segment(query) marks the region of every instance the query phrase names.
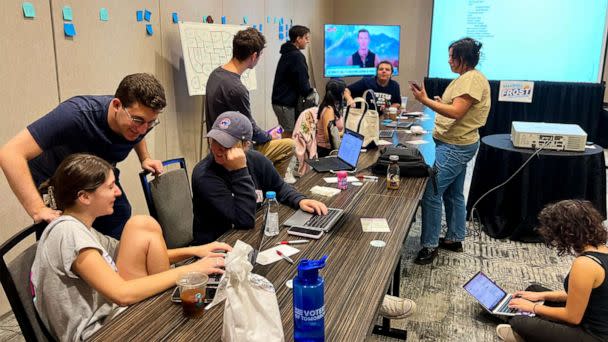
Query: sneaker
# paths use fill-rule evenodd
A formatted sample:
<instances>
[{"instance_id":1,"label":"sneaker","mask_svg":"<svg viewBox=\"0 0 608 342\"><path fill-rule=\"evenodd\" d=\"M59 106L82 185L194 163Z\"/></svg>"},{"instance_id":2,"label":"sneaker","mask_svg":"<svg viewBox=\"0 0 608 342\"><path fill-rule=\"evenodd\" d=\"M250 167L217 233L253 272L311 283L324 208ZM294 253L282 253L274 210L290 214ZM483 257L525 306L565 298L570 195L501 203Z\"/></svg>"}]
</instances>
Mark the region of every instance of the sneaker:
<instances>
[{"instance_id":1,"label":"sneaker","mask_svg":"<svg viewBox=\"0 0 608 342\"><path fill-rule=\"evenodd\" d=\"M435 258L437 257L438 253L438 248L430 248L424 247L419 251L417 256L415 260L414 261L415 263L420 265L424 265L432 263Z\"/></svg>"},{"instance_id":2,"label":"sneaker","mask_svg":"<svg viewBox=\"0 0 608 342\"><path fill-rule=\"evenodd\" d=\"M513 331L512 327L508 324L499 324L496 328L496 332L498 337L503 341L508 342L524 342L524 339L515 332Z\"/></svg>"},{"instance_id":3,"label":"sneaker","mask_svg":"<svg viewBox=\"0 0 608 342\"><path fill-rule=\"evenodd\" d=\"M440 238L439 241L439 248L445 249L448 250L455 252L463 252L463 247L462 242L458 241L456 242L446 243L446 239L444 238Z\"/></svg>"},{"instance_id":4,"label":"sneaker","mask_svg":"<svg viewBox=\"0 0 608 342\"><path fill-rule=\"evenodd\" d=\"M293 184L297 181L296 180L294 176L293 173L289 172L287 172L284 178L284 182L289 184Z\"/></svg>"},{"instance_id":5,"label":"sneaker","mask_svg":"<svg viewBox=\"0 0 608 342\"><path fill-rule=\"evenodd\" d=\"M414 313L416 309L416 305L414 301L409 299L389 295L385 295L381 306L379 312L380 315L386 318L391 319L402 319L410 316Z\"/></svg>"}]
</instances>

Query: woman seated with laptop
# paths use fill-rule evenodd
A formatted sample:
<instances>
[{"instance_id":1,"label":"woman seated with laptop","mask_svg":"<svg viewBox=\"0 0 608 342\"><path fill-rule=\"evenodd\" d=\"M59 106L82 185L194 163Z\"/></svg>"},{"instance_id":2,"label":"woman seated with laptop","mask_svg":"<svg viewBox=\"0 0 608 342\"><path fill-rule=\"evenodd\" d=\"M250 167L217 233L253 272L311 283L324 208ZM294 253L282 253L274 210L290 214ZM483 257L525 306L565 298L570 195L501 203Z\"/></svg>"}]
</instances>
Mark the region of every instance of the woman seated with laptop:
<instances>
[{"instance_id":1,"label":"woman seated with laptop","mask_svg":"<svg viewBox=\"0 0 608 342\"><path fill-rule=\"evenodd\" d=\"M317 151L318 157L324 157L329 155L331 151L337 149L336 142L339 141L339 132L342 132L344 128L344 119L341 113L343 96L346 88L345 82L341 80L336 80L332 79L327 83L324 97L319 106L318 113L318 118L316 130Z\"/></svg>"},{"instance_id":2,"label":"woman seated with laptop","mask_svg":"<svg viewBox=\"0 0 608 342\"><path fill-rule=\"evenodd\" d=\"M39 239L30 277L34 293L34 304L44 324L54 337L61 341L85 340L121 311L123 307L143 300L174 286L179 276L185 272L224 273L219 267L224 265L223 254L214 253L215 250L231 251L231 247L224 243L215 242L205 245L167 250L159 224L152 217L141 215L128 220L122 233L120 242L95 230L92 224L97 217L112 214L115 199L121 195L121 189L116 185L112 166L101 158L86 154L74 154L69 156L60 164L52 178L43 185L58 209L63 211L62 215L48 225ZM170 264L192 256L204 258L190 264L170 269Z\"/></svg>"},{"instance_id":3,"label":"woman seated with laptop","mask_svg":"<svg viewBox=\"0 0 608 342\"><path fill-rule=\"evenodd\" d=\"M520 311L534 313L537 317L517 316L510 319L508 324L502 324L497 327L497 334L503 341L608 341L608 279L606 279L608 266L608 249L606 245L608 234L602 223L603 218L590 202L581 200L566 200L548 205L539 214L539 233L550 247L555 247L559 255L572 254L576 256L569 273L564 280L565 291L553 291L538 285L532 285L524 291L519 291L514 294L509 306Z\"/></svg>"}]
</instances>

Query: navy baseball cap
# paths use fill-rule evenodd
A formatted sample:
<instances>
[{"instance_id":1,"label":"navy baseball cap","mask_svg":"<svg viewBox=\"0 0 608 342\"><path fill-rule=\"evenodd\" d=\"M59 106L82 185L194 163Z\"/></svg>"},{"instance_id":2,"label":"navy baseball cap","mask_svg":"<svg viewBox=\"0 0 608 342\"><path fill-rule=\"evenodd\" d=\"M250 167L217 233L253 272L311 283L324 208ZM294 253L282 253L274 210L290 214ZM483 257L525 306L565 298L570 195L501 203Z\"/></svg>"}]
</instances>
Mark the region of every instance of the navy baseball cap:
<instances>
[{"instance_id":1,"label":"navy baseball cap","mask_svg":"<svg viewBox=\"0 0 608 342\"><path fill-rule=\"evenodd\" d=\"M207 138L212 138L224 147L227 148L231 148L240 141L252 141L253 129L251 121L244 115L239 112L229 111L221 114L215 121L211 129L207 134Z\"/></svg>"}]
</instances>

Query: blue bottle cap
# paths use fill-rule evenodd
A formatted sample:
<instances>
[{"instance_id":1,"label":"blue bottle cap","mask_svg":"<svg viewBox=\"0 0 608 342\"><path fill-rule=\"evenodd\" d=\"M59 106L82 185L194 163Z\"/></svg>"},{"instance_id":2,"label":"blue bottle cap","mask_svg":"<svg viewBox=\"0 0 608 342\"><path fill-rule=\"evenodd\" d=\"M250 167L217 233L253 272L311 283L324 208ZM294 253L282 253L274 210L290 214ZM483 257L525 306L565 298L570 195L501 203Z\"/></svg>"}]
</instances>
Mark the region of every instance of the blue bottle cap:
<instances>
[{"instance_id":1,"label":"blue bottle cap","mask_svg":"<svg viewBox=\"0 0 608 342\"><path fill-rule=\"evenodd\" d=\"M298 277L309 279L316 279L318 276L318 270L322 268L326 265L326 261L328 257L326 254L325 256L318 260L313 260L305 259L301 260L298 266Z\"/></svg>"},{"instance_id":2,"label":"blue bottle cap","mask_svg":"<svg viewBox=\"0 0 608 342\"><path fill-rule=\"evenodd\" d=\"M275 199L276 197L276 193L273 191L267 191L266 194L266 198L269 199Z\"/></svg>"}]
</instances>

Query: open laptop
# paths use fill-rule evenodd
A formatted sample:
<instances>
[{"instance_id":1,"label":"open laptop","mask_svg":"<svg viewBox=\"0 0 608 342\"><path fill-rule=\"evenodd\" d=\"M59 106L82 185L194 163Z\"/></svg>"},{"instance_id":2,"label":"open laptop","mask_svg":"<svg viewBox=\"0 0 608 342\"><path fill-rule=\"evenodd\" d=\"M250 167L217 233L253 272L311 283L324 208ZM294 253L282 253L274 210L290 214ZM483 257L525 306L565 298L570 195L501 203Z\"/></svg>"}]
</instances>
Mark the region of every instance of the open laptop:
<instances>
[{"instance_id":1,"label":"open laptop","mask_svg":"<svg viewBox=\"0 0 608 342\"><path fill-rule=\"evenodd\" d=\"M512 297L512 295L506 292L490 279L483 272L479 272L462 287L471 295L491 314L505 316L514 316L519 314L518 310L509 308L508 305Z\"/></svg>"},{"instance_id":2,"label":"open laptop","mask_svg":"<svg viewBox=\"0 0 608 342\"><path fill-rule=\"evenodd\" d=\"M328 215L318 215L305 212L301 210L297 210L292 216L283 223L283 225L292 227L293 226L301 227L316 230L321 230L325 232L329 232L344 214L344 210L337 208L328 208Z\"/></svg>"},{"instance_id":3,"label":"open laptop","mask_svg":"<svg viewBox=\"0 0 608 342\"><path fill-rule=\"evenodd\" d=\"M364 136L351 130L346 129L339 148L337 156L330 156L323 158L305 160L312 168L318 172L327 172L331 170L336 171L345 170L350 171L355 170L359 157L364 138Z\"/></svg>"}]
</instances>

